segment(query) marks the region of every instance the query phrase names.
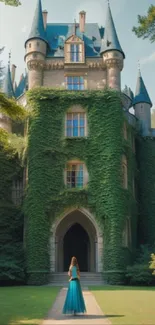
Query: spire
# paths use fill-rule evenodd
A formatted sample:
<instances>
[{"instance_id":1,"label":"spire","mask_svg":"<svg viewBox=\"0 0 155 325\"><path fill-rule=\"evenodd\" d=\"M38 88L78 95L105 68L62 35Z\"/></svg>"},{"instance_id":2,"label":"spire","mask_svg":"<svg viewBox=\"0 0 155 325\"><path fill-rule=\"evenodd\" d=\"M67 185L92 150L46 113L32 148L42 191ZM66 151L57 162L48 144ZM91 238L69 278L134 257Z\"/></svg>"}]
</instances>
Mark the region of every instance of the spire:
<instances>
[{"instance_id":1,"label":"spire","mask_svg":"<svg viewBox=\"0 0 155 325\"><path fill-rule=\"evenodd\" d=\"M10 67L11 51L9 54L9 58L8 65L5 78L4 81L3 92L8 96L6 97L10 98L14 97L14 93L12 81Z\"/></svg>"},{"instance_id":2,"label":"spire","mask_svg":"<svg viewBox=\"0 0 155 325\"><path fill-rule=\"evenodd\" d=\"M152 103L149 96L146 88L142 77L141 74L140 67L139 65L138 71L138 75L136 89L135 96L133 101L133 105L135 105L139 103L147 103L151 105L152 108Z\"/></svg>"},{"instance_id":3,"label":"spire","mask_svg":"<svg viewBox=\"0 0 155 325\"><path fill-rule=\"evenodd\" d=\"M32 25L30 35L29 33L29 37L26 42L31 39L36 38L37 38L41 39L47 42L46 38L46 34L45 32L43 19L42 8L41 0L37 0L37 4L34 16Z\"/></svg>"},{"instance_id":4,"label":"spire","mask_svg":"<svg viewBox=\"0 0 155 325\"><path fill-rule=\"evenodd\" d=\"M123 51L120 45L116 31L114 23L112 16L110 7L109 0L108 1L108 5L107 9L106 22L105 27L104 38L102 41L101 50L100 52L101 54L106 52L109 51L116 50L122 53L124 58L125 58L124 52Z\"/></svg>"}]
</instances>

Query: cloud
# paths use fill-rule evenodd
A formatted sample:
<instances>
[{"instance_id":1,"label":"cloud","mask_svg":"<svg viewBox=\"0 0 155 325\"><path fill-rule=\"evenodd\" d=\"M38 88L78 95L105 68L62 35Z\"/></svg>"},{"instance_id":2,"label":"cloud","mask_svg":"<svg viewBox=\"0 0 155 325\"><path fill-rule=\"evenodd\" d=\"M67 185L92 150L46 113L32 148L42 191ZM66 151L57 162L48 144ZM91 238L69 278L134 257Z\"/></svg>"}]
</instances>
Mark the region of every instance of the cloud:
<instances>
[{"instance_id":1,"label":"cloud","mask_svg":"<svg viewBox=\"0 0 155 325\"><path fill-rule=\"evenodd\" d=\"M144 64L155 62L155 52L152 53L152 54L148 56L141 59L140 60L141 65L146 65Z\"/></svg>"}]
</instances>

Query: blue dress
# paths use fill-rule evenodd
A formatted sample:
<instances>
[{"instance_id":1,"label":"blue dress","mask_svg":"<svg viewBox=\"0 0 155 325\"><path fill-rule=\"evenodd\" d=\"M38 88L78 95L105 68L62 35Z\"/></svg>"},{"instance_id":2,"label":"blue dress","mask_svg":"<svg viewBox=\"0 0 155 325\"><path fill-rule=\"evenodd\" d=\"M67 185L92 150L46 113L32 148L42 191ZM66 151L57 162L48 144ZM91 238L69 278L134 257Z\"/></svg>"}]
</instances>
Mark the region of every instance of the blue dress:
<instances>
[{"instance_id":1,"label":"blue dress","mask_svg":"<svg viewBox=\"0 0 155 325\"><path fill-rule=\"evenodd\" d=\"M69 285L65 301L63 309L63 314L71 314L82 313L86 312L86 309L84 300L83 296L79 279L78 280L77 267L75 266L73 266L70 271L71 271L72 280L69 283Z\"/></svg>"}]
</instances>

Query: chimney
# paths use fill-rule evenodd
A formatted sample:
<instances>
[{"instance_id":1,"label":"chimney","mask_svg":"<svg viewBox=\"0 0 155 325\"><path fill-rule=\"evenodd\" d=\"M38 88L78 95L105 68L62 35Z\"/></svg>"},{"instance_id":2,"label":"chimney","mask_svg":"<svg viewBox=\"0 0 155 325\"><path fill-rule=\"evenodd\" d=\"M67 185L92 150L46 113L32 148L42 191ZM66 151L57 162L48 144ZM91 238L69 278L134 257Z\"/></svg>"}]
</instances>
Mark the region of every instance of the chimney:
<instances>
[{"instance_id":1,"label":"chimney","mask_svg":"<svg viewBox=\"0 0 155 325\"><path fill-rule=\"evenodd\" d=\"M12 84L14 84L15 79L16 65L12 64L11 73Z\"/></svg>"},{"instance_id":2,"label":"chimney","mask_svg":"<svg viewBox=\"0 0 155 325\"><path fill-rule=\"evenodd\" d=\"M48 13L47 10L44 10L42 13L43 17L44 29L46 30L47 21L47 17Z\"/></svg>"},{"instance_id":3,"label":"chimney","mask_svg":"<svg viewBox=\"0 0 155 325\"><path fill-rule=\"evenodd\" d=\"M83 33L84 33L85 29L86 16L86 12L85 11L81 11L79 14L79 22L80 32Z\"/></svg>"}]
</instances>

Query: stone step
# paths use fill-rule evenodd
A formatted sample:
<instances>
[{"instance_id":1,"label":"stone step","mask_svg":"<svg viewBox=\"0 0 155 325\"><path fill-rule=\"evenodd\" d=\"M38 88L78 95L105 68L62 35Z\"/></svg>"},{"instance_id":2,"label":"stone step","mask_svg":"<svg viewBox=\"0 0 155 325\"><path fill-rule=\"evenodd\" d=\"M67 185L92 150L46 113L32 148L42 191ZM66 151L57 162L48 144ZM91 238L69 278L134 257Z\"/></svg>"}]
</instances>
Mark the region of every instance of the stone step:
<instances>
[{"instance_id":1,"label":"stone step","mask_svg":"<svg viewBox=\"0 0 155 325\"><path fill-rule=\"evenodd\" d=\"M88 286L92 285L97 286L104 285L103 276L102 278L102 273L86 272L81 272L80 275L80 281L82 286ZM67 272L59 272L55 273L51 273L51 276L49 285L57 286L59 285L64 286L68 286L68 276Z\"/></svg>"}]
</instances>

